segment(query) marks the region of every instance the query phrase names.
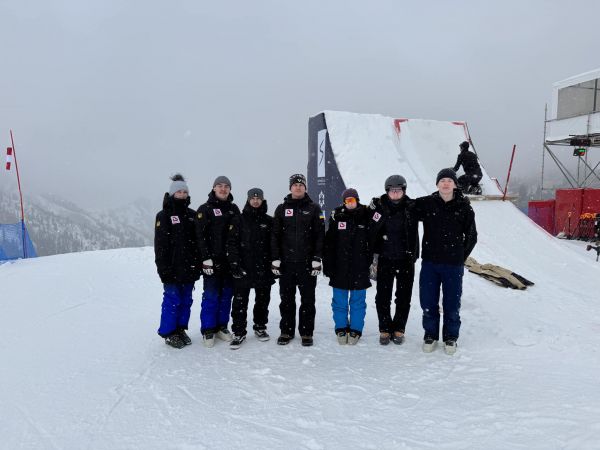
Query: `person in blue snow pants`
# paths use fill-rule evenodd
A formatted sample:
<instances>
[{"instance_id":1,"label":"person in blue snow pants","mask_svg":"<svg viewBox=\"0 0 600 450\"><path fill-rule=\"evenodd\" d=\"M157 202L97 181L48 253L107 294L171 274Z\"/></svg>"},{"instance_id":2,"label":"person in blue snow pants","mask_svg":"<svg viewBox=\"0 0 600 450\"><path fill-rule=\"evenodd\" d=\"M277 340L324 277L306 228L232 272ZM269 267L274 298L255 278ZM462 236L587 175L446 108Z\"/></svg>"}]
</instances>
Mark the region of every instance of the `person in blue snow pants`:
<instances>
[{"instance_id":1,"label":"person in blue snow pants","mask_svg":"<svg viewBox=\"0 0 600 450\"><path fill-rule=\"evenodd\" d=\"M175 348L181 348L192 343L186 332L190 316L190 311L193 301L192 295L195 281L199 279L201 262L197 239L199 227L195 211L189 208L190 200L188 188L183 176L177 174L172 177L172 181L169 192L165 193L163 201L163 209L156 215L154 246L156 268L164 287L160 325L157 333L165 339L165 343Z\"/></svg>"},{"instance_id":2,"label":"person in blue snow pants","mask_svg":"<svg viewBox=\"0 0 600 450\"><path fill-rule=\"evenodd\" d=\"M200 230L198 240L202 262L203 280L203 291L200 316L201 330L206 347L212 347L215 341L215 337L228 342L232 340L232 335L228 329L234 283L230 265L227 259L226 241L230 227L235 219L239 218L240 214L239 208L233 202L233 197L231 193L231 181L225 176L220 176L215 179L207 201L199 207L197 216Z\"/></svg>"},{"instance_id":3,"label":"person in blue snow pants","mask_svg":"<svg viewBox=\"0 0 600 450\"><path fill-rule=\"evenodd\" d=\"M349 188L342 193L343 204L337 208L331 213L325 238L324 265L324 275L330 278L330 285L333 289L332 308L335 331L339 344L356 344L362 335L366 310L366 289L371 286L369 272L372 256L369 244L369 231L370 213L367 207L359 203L358 193L355 189Z\"/></svg>"}]
</instances>

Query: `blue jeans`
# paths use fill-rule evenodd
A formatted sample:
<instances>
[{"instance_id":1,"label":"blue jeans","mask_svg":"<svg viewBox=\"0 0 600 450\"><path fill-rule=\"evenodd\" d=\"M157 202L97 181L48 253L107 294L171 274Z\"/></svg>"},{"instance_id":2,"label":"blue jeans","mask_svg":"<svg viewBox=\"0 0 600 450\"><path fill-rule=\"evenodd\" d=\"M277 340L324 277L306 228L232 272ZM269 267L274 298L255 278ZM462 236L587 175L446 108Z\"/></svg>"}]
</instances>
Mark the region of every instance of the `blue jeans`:
<instances>
[{"instance_id":1,"label":"blue jeans","mask_svg":"<svg viewBox=\"0 0 600 450\"><path fill-rule=\"evenodd\" d=\"M419 284L420 292L420 302L423 313L422 321L424 330L425 338L439 339L440 311L439 307L440 293L440 285L443 293L442 301L443 315L443 322L442 337L444 341L458 338L461 323L460 312L462 289L462 280L464 272L464 265L439 264L426 261L422 261Z\"/></svg>"},{"instance_id":2,"label":"blue jeans","mask_svg":"<svg viewBox=\"0 0 600 450\"><path fill-rule=\"evenodd\" d=\"M364 322L366 311L366 289L360 290L348 290L333 288L332 308L333 316L336 332L341 330L354 331L361 334L364 327Z\"/></svg>"},{"instance_id":3,"label":"blue jeans","mask_svg":"<svg viewBox=\"0 0 600 450\"><path fill-rule=\"evenodd\" d=\"M216 333L220 329L227 328L229 320L233 293L233 281L231 277L224 277L216 274L211 276L204 276L200 318L202 335L208 332Z\"/></svg>"},{"instance_id":4,"label":"blue jeans","mask_svg":"<svg viewBox=\"0 0 600 450\"><path fill-rule=\"evenodd\" d=\"M163 284L164 288L160 326L158 330L158 334L163 337L167 337L178 329L187 329L189 321L191 308L193 302L192 293L194 287L194 283L186 284Z\"/></svg>"}]
</instances>

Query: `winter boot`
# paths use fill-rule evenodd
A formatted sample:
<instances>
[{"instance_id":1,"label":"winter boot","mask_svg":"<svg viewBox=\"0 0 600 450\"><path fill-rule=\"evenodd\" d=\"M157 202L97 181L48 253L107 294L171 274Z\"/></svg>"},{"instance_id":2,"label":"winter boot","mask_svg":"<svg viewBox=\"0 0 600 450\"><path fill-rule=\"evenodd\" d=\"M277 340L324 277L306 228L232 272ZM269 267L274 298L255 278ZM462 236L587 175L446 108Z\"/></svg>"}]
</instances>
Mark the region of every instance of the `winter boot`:
<instances>
[{"instance_id":1,"label":"winter boot","mask_svg":"<svg viewBox=\"0 0 600 450\"><path fill-rule=\"evenodd\" d=\"M229 345L230 345L230 349L234 350L239 349L239 348L245 340L246 339L246 335L239 336L237 335L233 335L233 337Z\"/></svg>"},{"instance_id":2,"label":"winter boot","mask_svg":"<svg viewBox=\"0 0 600 450\"><path fill-rule=\"evenodd\" d=\"M379 343L382 345L388 345L390 342L390 333L384 332L380 332L380 334Z\"/></svg>"},{"instance_id":3,"label":"winter boot","mask_svg":"<svg viewBox=\"0 0 600 450\"><path fill-rule=\"evenodd\" d=\"M354 331L350 331L349 335L348 336L348 342L347 340L348 345L356 345L360 338L360 334Z\"/></svg>"},{"instance_id":4,"label":"winter boot","mask_svg":"<svg viewBox=\"0 0 600 450\"><path fill-rule=\"evenodd\" d=\"M216 337L226 342L231 342L232 340L232 335L228 329L226 328L224 328L217 331Z\"/></svg>"},{"instance_id":5,"label":"winter boot","mask_svg":"<svg viewBox=\"0 0 600 450\"><path fill-rule=\"evenodd\" d=\"M285 334L281 334L277 341L277 344L280 345L287 345L293 338L292 336Z\"/></svg>"},{"instance_id":6,"label":"winter boot","mask_svg":"<svg viewBox=\"0 0 600 450\"><path fill-rule=\"evenodd\" d=\"M254 331L255 335L259 341L268 341L270 338L269 334L267 333L266 329L262 329L260 330L256 330Z\"/></svg>"},{"instance_id":7,"label":"winter boot","mask_svg":"<svg viewBox=\"0 0 600 450\"><path fill-rule=\"evenodd\" d=\"M211 332L206 332L203 336L203 343L205 347L210 348L214 347L215 343L215 334Z\"/></svg>"},{"instance_id":8,"label":"winter boot","mask_svg":"<svg viewBox=\"0 0 600 450\"><path fill-rule=\"evenodd\" d=\"M165 343L170 346L179 349L183 348L186 345L178 333L175 332L165 338Z\"/></svg>"},{"instance_id":9,"label":"winter boot","mask_svg":"<svg viewBox=\"0 0 600 450\"><path fill-rule=\"evenodd\" d=\"M457 345L456 340L453 339L449 339L444 342L444 349L446 354L451 355L455 354L455 353L457 349Z\"/></svg>"},{"instance_id":10,"label":"winter boot","mask_svg":"<svg viewBox=\"0 0 600 450\"><path fill-rule=\"evenodd\" d=\"M392 342L397 345L402 345L404 342L405 336L404 338L404 333L400 332L394 332L392 338Z\"/></svg>"},{"instance_id":11,"label":"winter boot","mask_svg":"<svg viewBox=\"0 0 600 450\"><path fill-rule=\"evenodd\" d=\"M184 343L186 345L191 345L192 343L192 341L183 328L180 328L177 332Z\"/></svg>"},{"instance_id":12,"label":"winter boot","mask_svg":"<svg viewBox=\"0 0 600 450\"><path fill-rule=\"evenodd\" d=\"M313 346L313 337L311 336L302 336L301 339L301 345L306 347Z\"/></svg>"},{"instance_id":13,"label":"winter boot","mask_svg":"<svg viewBox=\"0 0 600 450\"><path fill-rule=\"evenodd\" d=\"M423 344L422 348L423 352L428 353L430 353L434 351L437 345L437 340L427 337L429 338L425 338Z\"/></svg>"},{"instance_id":14,"label":"winter boot","mask_svg":"<svg viewBox=\"0 0 600 450\"><path fill-rule=\"evenodd\" d=\"M346 345L348 342L348 336L346 331L345 330L341 330L336 333L338 344L342 345Z\"/></svg>"}]
</instances>

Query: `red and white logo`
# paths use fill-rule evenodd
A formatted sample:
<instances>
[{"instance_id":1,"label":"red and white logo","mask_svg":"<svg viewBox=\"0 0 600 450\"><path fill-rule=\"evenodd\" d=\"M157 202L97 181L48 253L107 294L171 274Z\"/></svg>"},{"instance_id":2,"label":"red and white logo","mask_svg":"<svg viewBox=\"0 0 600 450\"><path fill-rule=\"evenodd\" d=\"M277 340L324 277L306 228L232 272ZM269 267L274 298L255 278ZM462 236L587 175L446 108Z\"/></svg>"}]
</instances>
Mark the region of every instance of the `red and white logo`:
<instances>
[{"instance_id":1,"label":"red and white logo","mask_svg":"<svg viewBox=\"0 0 600 450\"><path fill-rule=\"evenodd\" d=\"M345 230L347 228L346 223L347 222L338 222L338 229L341 230Z\"/></svg>"},{"instance_id":2,"label":"red and white logo","mask_svg":"<svg viewBox=\"0 0 600 450\"><path fill-rule=\"evenodd\" d=\"M178 216L171 216L171 220L172 224L179 224L180 222L180 220Z\"/></svg>"},{"instance_id":3,"label":"red and white logo","mask_svg":"<svg viewBox=\"0 0 600 450\"><path fill-rule=\"evenodd\" d=\"M381 216L381 214L377 212L375 212L375 214L373 216L373 220L377 222L380 220Z\"/></svg>"},{"instance_id":4,"label":"red and white logo","mask_svg":"<svg viewBox=\"0 0 600 450\"><path fill-rule=\"evenodd\" d=\"M217 216L222 216L222 213L220 209L213 209L214 215Z\"/></svg>"},{"instance_id":5,"label":"red and white logo","mask_svg":"<svg viewBox=\"0 0 600 450\"><path fill-rule=\"evenodd\" d=\"M6 162L6 170L10 170L13 157L13 148L11 147L7 147Z\"/></svg>"},{"instance_id":6,"label":"red and white logo","mask_svg":"<svg viewBox=\"0 0 600 450\"><path fill-rule=\"evenodd\" d=\"M292 217L294 214L294 210L292 209L286 209L285 212L285 217Z\"/></svg>"}]
</instances>

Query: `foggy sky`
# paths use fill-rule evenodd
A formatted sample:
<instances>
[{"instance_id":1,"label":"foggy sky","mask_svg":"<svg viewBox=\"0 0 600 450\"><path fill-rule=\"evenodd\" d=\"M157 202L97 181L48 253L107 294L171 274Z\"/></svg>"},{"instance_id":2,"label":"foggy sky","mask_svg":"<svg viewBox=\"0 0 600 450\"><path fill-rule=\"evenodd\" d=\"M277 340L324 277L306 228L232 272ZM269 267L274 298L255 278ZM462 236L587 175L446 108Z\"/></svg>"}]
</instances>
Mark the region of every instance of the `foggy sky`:
<instances>
[{"instance_id":1,"label":"foggy sky","mask_svg":"<svg viewBox=\"0 0 600 450\"><path fill-rule=\"evenodd\" d=\"M323 110L339 110L401 117L467 121L480 156L489 174L504 180L513 144L517 144L516 175L538 174L541 161L545 103L550 102L553 82L600 67L595 19L600 17L600 3L595 1L411 2L389 1L186 1L31 1L0 1L2 65L0 72L0 145L10 145L8 130L13 128L24 190L31 193L53 192L89 209L121 205L140 197L156 199L158 211L171 174L180 170L188 179L194 209L204 201L216 175L229 175L237 203L243 204L246 190L256 185L265 189L271 211L287 192L289 174L307 171L307 119ZM3 170L0 177L5 180L14 175Z\"/></svg>"}]
</instances>

